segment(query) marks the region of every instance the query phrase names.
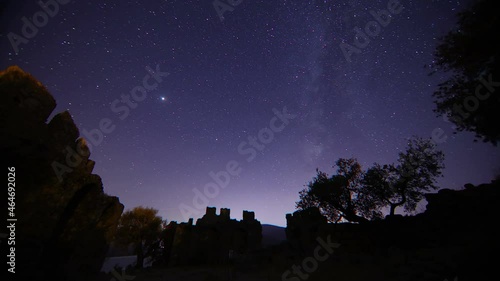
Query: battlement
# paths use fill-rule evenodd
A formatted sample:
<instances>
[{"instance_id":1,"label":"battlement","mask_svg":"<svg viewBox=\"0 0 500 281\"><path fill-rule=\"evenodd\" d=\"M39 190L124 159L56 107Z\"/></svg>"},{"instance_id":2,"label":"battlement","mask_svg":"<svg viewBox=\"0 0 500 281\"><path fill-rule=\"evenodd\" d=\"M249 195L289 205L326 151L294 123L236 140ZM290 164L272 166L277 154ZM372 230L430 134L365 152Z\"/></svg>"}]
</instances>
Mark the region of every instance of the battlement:
<instances>
[{"instance_id":1,"label":"battlement","mask_svg":"<svg viewBox=\"0 0 500 281\"><path fill-rule=\"evenodd\" d=\"M255 213L252 211L248 211L244 210L243 213L243 221L254 221L255 219Z\"/></svg>"},{"instance_id":2,"label":"battlement","mask_svg":"<svg viewBox=\"0 0 500 281\"><path fill-rule=\"evenodd\" d=\"M209 207L207 206L206 210L206 214L204 215L209 216L216 216L216 208L214 207Z\"/></svg>"},{"instance_id":3,"label":"battlement","mask_svg":"<svg viewBox=\"0 0 500 281\"><path fill-rule=\"evenodd\" d=\"M166 260L178 265L181 264L189 264L193 262L198 262L204 264L211 264L227 261L228 252L234 252L243 253L261 248L262 236L262 227L259 221L255 219L255 213L251 211L243 211L243 219L239 221L230 218L230 208L221 208L218 216L215 207L207 207L205 216L197 220L196 225L192 225L192 219L187 223L182 223L174 227L170 227L171 231L167 235L166 240L165 252Z\"/></svg>"},{"instance_id":4,"label":"battlement","mask_svg":"<svg viewBox=\"0 0 500 281\"><path fill-rule=\"evenodd\" d=\"M221 218L229 220L230 218L230 209L228 208L221 208L220 211L220 216Z\"/></svg>"}]
</instances>

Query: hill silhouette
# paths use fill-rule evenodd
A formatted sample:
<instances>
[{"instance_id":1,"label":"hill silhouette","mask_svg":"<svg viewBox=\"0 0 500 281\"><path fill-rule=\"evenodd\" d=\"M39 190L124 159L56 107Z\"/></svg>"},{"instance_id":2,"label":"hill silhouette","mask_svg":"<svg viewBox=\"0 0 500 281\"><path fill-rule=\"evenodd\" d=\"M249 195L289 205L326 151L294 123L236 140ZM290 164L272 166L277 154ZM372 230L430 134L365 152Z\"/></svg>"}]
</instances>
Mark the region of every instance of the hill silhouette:
<instances>
[{"instance_id":1,"label":"hill silhouette","mask_svg":"<svg viewBox=\"0 0 500 281\"><path fill-rule=\"evenodd\" d=\"M283 227L273 225L263 224L262 227L262 246L265 247L270 246L277 245L285 241L286 237L285 228Z\"/></svg>"}]
</instances>

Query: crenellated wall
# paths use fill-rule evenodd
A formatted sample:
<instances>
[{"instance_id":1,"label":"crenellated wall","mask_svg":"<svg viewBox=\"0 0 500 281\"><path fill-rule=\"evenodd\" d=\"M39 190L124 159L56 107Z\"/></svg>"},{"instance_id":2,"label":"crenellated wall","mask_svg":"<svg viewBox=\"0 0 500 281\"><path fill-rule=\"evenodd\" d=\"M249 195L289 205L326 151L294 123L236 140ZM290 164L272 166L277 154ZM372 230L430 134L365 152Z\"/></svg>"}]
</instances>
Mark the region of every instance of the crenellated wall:
<instances>
[{"instance_id":1,"label":"crenellated wall","mask_svg":"<svg viewBox=\"0 0 500 281\"><path fill-rule=\"evenodd\" d=\"M230 209L222 208L217 216L215 207L207 207L205 216L197 220L196 225L192 225L192 223L181 223L171 222L168 227L168 232L164 232L164 262L170 266L183 265L210 264L220 264L230 262L230 257L239 254L244 254L260 248L262 239L262 227L259 221L255 219L254 212L243 211L243 220L239 221L230 218Z\"/></svg>"}]
</instances>

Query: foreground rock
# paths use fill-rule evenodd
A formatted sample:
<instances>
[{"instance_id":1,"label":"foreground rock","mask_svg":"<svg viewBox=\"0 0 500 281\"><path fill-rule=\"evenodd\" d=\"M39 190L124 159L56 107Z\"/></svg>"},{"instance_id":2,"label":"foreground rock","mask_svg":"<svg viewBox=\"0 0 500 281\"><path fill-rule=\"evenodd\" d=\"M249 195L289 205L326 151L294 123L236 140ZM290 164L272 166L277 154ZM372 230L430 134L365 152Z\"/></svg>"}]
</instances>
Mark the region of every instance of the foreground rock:
<instances>
[{"instance_id":1,"label":"foreground rock","mask_svg":"<svg viewBox=\"0 0 500 281\"><path fill-rule=\"evenodd\" d=\"M260 249L262 240L262 227L260 222L255 218L254 212L243 211L243 220L239 221L230 218L230 210L225 208L221 209L220 215L216 215L216 209L211 207L207 207L206 214L194 224L191 218L188 223L181 223L171 222L167 227L163 235L163 243L164 247L162 264L170 266L201 265L215 265L228 264L235 260L238 256L245 255L253 251Z\"/></svg>"},{"instance_id":2,"label":"foreground rock","mask_svg":"<svg viewBox=\"0 0 500 281\"><path fill-rule=\"evenodd\" d=\"M16 179L16 201L15 216L18 220L16 224L16 275L31 279L23 280L88 280L99 272L109 244L123 208L117 197L105 195L100 177L91 173L95 163L88 158L90 154L85 140L79 137L79 132L68 111L57 114L47 124L47 119L56 106L55 100L43 85L15 65L0 73L0 151L7 167L15 167Z\"/></svg>"}]
</instances>

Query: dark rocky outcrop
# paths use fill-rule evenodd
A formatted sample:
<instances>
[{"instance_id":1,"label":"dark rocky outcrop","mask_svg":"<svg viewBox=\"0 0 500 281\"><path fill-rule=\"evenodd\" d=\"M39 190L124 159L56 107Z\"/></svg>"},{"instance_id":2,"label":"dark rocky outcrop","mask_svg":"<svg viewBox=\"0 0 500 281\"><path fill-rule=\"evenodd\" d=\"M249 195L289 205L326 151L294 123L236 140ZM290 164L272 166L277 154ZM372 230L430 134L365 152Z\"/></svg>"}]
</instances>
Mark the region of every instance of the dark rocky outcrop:
<instances>
[{"instance_id":1,"label":"dark rocky outcrop","mask_svg":"<svg viewBox=\"0 0 500 281\"><path fill-rule=\"evenodd\" d=\"M16 226L17 274L33 280L87 280L99 272L107 250L123 208L117 197L105 195L100 177L91 173L95 163L88 158L90 153L85 140L79 137L79 132L68 111L57 114L47 123L48 118L56 106L55 100L43 85L31 76L14 65L0 73L0 151L5 162L4 167L16 167L16 201L15 216L18 220Z\"/></svg>"},{"instance_id":2,"label":"dark rocky outcrop","mask_svg":"<svg viewBox=\"0 0 500 281\"><path fill-rule=\"evenodd\" d=\"M500 209L497 204L500 200L500 181L493 181L492 183L475 186L468 184L464 190L443 189L436 193L426 195L427 207L425 212L414 216L390 216L385 219L361 224L352 224L348 223L330 224L321 218L318 209L311 209L287 215L287 237L291 248L296 255L288 255L298 265L306 256L313 256L313 249L318 246L317 238L321 237L326 241L328 237L341 245L318 269L308 280L433 280L437 281L452 280L490 280L496 273L496 267L499 261L498 254L500 250L500 232L496 226L500 213Z\"/></svg>"}]
</instances>

